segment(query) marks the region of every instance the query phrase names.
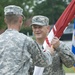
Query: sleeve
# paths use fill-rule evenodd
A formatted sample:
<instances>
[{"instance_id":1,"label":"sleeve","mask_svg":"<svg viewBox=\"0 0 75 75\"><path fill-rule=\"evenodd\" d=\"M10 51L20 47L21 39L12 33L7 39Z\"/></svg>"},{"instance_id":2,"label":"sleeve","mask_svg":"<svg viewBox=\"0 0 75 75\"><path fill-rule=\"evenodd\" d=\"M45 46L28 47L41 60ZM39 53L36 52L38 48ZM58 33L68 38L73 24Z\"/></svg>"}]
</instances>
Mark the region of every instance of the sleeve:
<instances>
[{"instance_id":1,"label":"sleeve","mask_svg":"<svg viewBox=\"0 0 75 75\"><path fill-rule=\"evenodd\" d=\"M61 60L66 67L72 67L74 64L74 55L68 46L62 42L60 42L60 45L56 50L58 53L61 59Z\"/></svg>"},{"instance_id":2,"label":"sleeve","mask_svg":"<svg viewBox=\"0 0 75 75\"><path fill-rule=\"evenodd\" d=\"M47 51L44 52L43 50L39 49L34 41L31 41L29 45L28 46L28 50L31 55L31 57L33 60L34 65L41 67L44 67L49 65L52 64L52 58L51 54Z\"/></svg>"}]
</instances>

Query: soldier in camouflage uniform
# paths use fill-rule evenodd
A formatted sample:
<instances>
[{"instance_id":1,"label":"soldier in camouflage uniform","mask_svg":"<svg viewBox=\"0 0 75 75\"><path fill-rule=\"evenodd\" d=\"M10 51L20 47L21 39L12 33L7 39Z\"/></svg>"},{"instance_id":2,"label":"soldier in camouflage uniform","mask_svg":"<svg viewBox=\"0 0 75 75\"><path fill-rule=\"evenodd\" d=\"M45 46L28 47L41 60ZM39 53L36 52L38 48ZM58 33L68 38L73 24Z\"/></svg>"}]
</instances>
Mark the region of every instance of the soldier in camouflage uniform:
<instances>
[{"instance_id":1,"label":"soldier in camouflage uniform","mask_svg":"<svg viewBox=\"0 0 75 75\"><path fill-rule=\"evenodd\" d=\"M38 49L40 48L38 48L33 40L25 35L21 33L19 33L20 27L22 26L23 20L23 9L18 6L12 5L8 5L10 6L7 6L4 8L5 22L6 23L8 28L7 29L5 32L0 35L0 75L28 75L28 71L31 64L32 59L34 64L35 65L43 67L48 65L52 63L52 59L50 54L51 53L47 54L48 53L41 50ZM49 57L50 55L50 59Z\"/></svg>"},{"instance_id":2,"label":"soldier in camouflage uniform","mask_svg":"<svg viewBox=\"0 0 75 75\"><path fill-rule=\"evenodd\" d=\"M44 68L43 75L65 75L65 73L63 69L63 65L64 65L69 68L73 66L74 62L74 56L69 47L61 41L58 41L60 40L56 37L55 36L52 40L51 44L53 45L54 49L54 54L52 55L53 57L52 65L50 65ZM40 48L41 48L44 41L49 31L50 27L48 26L49 24L49 19L47 17L39 15L35 16L32 18L32 24L31 24L33 32L34 35L37 43ZM34 68L31 66L30 71L29 69L30 75L31 75L33 71L32 69ZM36 75L38 75L37 73Z\"/></svg>"}]
</instances>

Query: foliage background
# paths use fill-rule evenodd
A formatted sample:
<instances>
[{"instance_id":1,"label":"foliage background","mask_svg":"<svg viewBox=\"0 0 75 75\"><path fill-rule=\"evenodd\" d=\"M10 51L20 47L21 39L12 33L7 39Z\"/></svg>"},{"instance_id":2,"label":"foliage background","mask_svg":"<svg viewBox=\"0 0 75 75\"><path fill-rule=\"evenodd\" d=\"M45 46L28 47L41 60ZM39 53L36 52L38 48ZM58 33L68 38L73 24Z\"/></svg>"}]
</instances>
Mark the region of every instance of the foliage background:
<instances>
[{"instance_id":1,"label":"foliage background","mask_svg":"<svg viewBox=\"0 0 75 75\"><path fill-rule=\"evenodd\" d=\"M54 25L55 23L58 19L67 6L68 4L68 2L65 2L68 0L0 0L0 29L6 29L6 24L4 22L4 7L8 5L17 5L23 8L24 12L22 13L25 15L26 19L23 21L25 22L29 19L35 15L43 15L48 17L50 22L49 23L50 25ZM24 31L22 32L26 34L26 32L30 31L28 32L32 35L31 31L32 31L30 27L28 28L24 27L27 25L25 23L21 30L21 32ZM71 0L68 1L70 2Z\"/></svg>"}]
</instances>

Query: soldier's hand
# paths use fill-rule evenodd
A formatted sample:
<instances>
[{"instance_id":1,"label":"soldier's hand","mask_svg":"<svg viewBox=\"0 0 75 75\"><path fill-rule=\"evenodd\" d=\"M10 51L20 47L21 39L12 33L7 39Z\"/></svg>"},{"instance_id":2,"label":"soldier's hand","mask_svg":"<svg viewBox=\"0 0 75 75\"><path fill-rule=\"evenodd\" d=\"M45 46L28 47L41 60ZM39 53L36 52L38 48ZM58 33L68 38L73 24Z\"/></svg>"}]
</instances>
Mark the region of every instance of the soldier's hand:
<instances>
[{"instance_id":1,"label":"soldier's hand","mask_svg":"<svg viewBox=\"0 0 75 75\"><path fill-rule=\"evenodd\" d=\"M56 37L54 37L51 42L51 45L54 46L52 47L56 49L60 44L60 40Z\"/></svg>"},{"instance_id":2,"label":"soldier's hand","mask_svg":"<svg viewBox=\"0 0 75 75\"><path fill-rule=\"evenodd\" d=\"M49 50L51 55L55 54L54 53L54 49L52 45L50 48L47 44L47 50Z\"/></svg>"}]
</instances>

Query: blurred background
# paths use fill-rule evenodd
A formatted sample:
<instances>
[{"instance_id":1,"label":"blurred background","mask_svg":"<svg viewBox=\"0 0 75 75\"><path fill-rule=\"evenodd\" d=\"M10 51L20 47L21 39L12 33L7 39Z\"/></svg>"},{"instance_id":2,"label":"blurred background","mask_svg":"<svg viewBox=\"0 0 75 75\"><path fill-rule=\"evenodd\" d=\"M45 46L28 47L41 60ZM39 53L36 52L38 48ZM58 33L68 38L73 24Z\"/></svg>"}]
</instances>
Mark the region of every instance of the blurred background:
<instances>
[{"instance_id":1,"label":"blurred background","mask_svg":"<svg viewBox=\"0 0 75 75\"><path fill-rule=\"evenodd\" d=\"M30 26L31 20L34 15L43 15L48 17L49 19L49 24L51 28L49 29L51 29L58 19L63 12L70 2L72 0L0 0L0 34L5 31L6 28L7 30L6 24L4 22L4 7L8 5L17 5L23 8L24 12L23 13L25 17L23 25L20 31L21 32L27 35L28 36L33 37L33 35L32 30ZM70 46L71 49L72 43L72 39L73 25L73 20L66 29L65 29L63 34L61 38L60 39L64 41L66 44ZM75 73L74 69L72 68L67 69L67 68L63 66L67 74L68 73L70 72L71 73Z\"/></svg>"},{"instance_id":2,"label":"blurred background","mask_svg":"<svg viewBox=\"0 0 75 75\"><path fill-rule=\"evenodd\" d=\"M70 2L72 0L0 0L0 33L2 33L6 28L6 24L4 22L4 7L11 4L12 5L17 5L23 8L24 12L23 13L25 17L23 25L22 29L21 27L21 32L22 32L27 35L28 33L28 35L32 35L32 31L30 26L31 20L34 15L43 15L48 17L49 19L49 23L51 26L54 25L62 13Z\"/></svg>"}]
</instances>

